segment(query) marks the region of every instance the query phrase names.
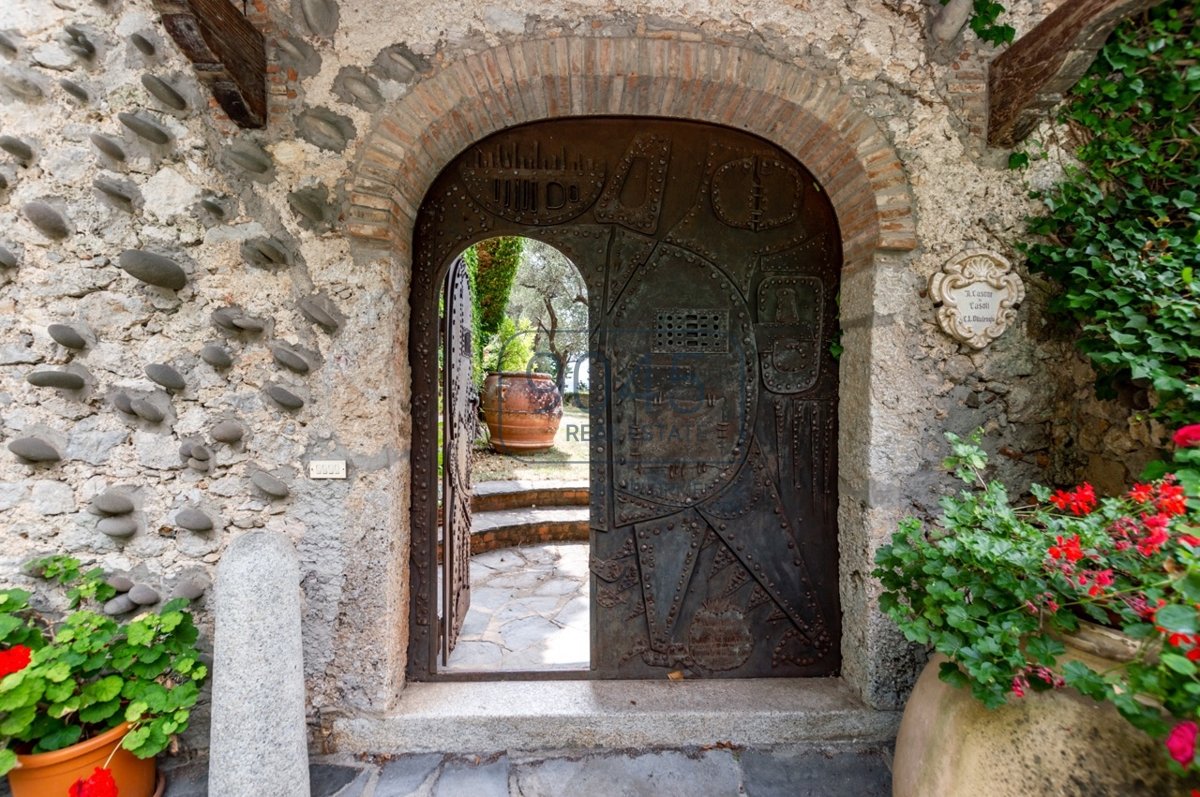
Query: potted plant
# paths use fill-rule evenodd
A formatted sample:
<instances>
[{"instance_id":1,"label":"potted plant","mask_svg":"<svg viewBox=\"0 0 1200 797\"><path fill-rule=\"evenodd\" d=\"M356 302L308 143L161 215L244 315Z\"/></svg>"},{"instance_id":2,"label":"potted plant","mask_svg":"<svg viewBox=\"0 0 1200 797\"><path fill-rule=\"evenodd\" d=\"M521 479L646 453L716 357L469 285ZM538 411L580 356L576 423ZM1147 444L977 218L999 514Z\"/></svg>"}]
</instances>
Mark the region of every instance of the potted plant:
<instances>
[{"instance_id":1,"label":"potted plant","mask_svg":"<svg viewBox=\"0 0 1200 797\"><path fill-rule=\"evenodd\" d=\"M170 746L175 735L185 730L207 672L196 644L198 633L184 599L170 600L157 611L146 611L123 623L80 605L102 603L116 594L98 567L82 573L77 559L55 556L32 561L27 572L66 587L67 613L35 610L29 591L13 588L0 590L0 775L7 774L13 797L150 797L158 787L153 757Z\"/></svg>"},{"instance_id":2,"label":"potted plant","mask_svg":"<svg viewBox=\"0 0 1200 797\"><path fill-rule=\"evenodd\" d=\"M509 317L505 317L498 332L484 352L484 368L487 372L482 391L482 409L489 432L490 446L499 453L529 453L546 450L552 447L563 413L561 395L551 375L537 372L527 337L533 333L527 322L519 325Z\"/></svg>"},{"instance_id":3,"label":"potted plant","mask_svg":"<svg viewBox=\"0 0 1200 797\"><path fill-rule=\"evenodd\" d=\"M1138 771L1139 761L1103 761L1115 777L1194 779L1200 700L1200 516L1173 475L1133 487L1122 497L1098 498L1089 484L1054 492L1034 484L1032 503L1014 507L1003 484L982 478L987 462L978 431L967 440L947 433L953 453L944 463L968 488L941 499L941 519L931 526L909 517L877 555L875 575L885 588L879 605L909 639L936 652L907 704L896 748L895 794L960 794L968 788L958 780L969 775L926 771L939 768L985 768L960 746L988 738L993 758L1024 769L1053 768L1051 744L1094 745L1094 738L1079 723L1095 722L1097 734L1115 731L1136 737L1113 743L1118 752L1140 742L1149 745L1151 775ZM1084 697L1110 704L1130 725L1075 705L1063 739L1035 739L1031 756L1021 759L1020 736L1041 718L973 710L966 692L992 709L1036 692L1069 693L1059 701ZM992 735L966 723L969 716L1004 729ZM1114 643L1123 649L1115 661L1098 656ZM1029 787L1014 784L1015 794ZM1075 751L1085 761L1088 751ZM1022 772L1012 782L1022 784Z\"/></svg>"}]
</instances>

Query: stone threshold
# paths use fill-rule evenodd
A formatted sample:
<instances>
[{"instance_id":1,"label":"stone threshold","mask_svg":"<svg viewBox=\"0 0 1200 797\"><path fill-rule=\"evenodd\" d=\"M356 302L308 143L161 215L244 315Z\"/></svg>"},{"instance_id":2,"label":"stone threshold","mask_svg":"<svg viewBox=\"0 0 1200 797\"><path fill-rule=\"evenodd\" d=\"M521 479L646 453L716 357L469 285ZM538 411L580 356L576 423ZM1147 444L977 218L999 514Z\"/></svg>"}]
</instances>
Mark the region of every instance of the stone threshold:
<instances>
[{"instance_id":1,"label":"stone threshold","mask_svg":"<svg viewBox=\"0 0 1200 797\"><path fill-rule=\"evenodd\" d=\"M669 681L627 681L561 680L413 683L406 686L395 709L384 714L337 717L332 723L332 741L337 752L358 754L471 753L509 749L622 749L699 747L721 743L750 747L839 743L886 744L894 740L901 716L899 711L878 711L865 706L839 678Z\"/></svg>"}]
</instances>

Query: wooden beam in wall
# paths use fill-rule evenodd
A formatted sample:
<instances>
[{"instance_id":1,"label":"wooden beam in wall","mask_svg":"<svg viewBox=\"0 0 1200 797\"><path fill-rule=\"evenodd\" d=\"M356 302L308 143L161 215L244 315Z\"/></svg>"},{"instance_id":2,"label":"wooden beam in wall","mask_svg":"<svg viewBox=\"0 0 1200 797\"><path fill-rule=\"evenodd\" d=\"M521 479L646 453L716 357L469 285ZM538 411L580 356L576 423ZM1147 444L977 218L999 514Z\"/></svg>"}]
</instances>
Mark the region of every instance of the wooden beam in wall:
<instances>
[{"instance_id":1,"label":"wooden beam in wall","mask_svg":"<svg viewBox=\"0 0 1200 797\"><path fill-rule=\"evenodd\" d=\"M235 123L244 128L262 128L267 122L266 53L263 36L229 0L153 0L164 26L185 55L191 60L200 81L207 85L222 108Z\"/></svg>"},{"instance_id":2,"label":"wooden beam in wall","mask_svg":"<svg viewBox=\"0 0 1200 797\"><path fill-rule=\"evenodd\" d=\"M1069 0L990 63L988 77L988 144L999 147L1012 147L1025 138L1086 72L1111 32L1123 19L1159 4L1163 0Z\"/></svg>"}]
</instances>

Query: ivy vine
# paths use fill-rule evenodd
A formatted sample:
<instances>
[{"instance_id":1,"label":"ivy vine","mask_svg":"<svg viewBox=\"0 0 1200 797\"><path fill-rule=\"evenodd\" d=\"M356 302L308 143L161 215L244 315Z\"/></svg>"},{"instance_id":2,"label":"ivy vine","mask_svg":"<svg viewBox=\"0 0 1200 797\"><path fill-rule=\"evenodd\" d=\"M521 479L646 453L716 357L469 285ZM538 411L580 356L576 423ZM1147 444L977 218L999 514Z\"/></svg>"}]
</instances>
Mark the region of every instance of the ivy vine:
<instances>
[{"instance_id":1,"label":"ivy vine","mask_svg":"<svg viewBox=\"0 0 1200 797\"><path fill-rule=\"evenodd\" d=\"M973 0L972 12L969 23L971 30L982 40L997 46L1011 43L1015 35L1015 28L1010 25L998 22L1000 18L1006 11L1005 5L989 0ZM942 5L948 4L951 0L939 0Z\"/></svg>"},{"instance_id":2,"label":"ivy vine","mask_svg":"<svg viewBox=\"0 0 1200 797\"><path fill-rule=\"evenodd\" d=\"M1075 154L1079 164L1068 169L1064 181L1037 196L1045 203L1046 213L1029 220L1029 228L1041 241L1022 246L1032 269L1049 275L1063 287L1051 307L1079 325L1079 346L1095 364L1100 395L1109 396L1123 383L1152 389L1152 414L1175 426L1200 419L1200 302L1194 273L1200 262L1200 67L1200 0L1172 0L1118 27L1071 95L1062 116L1081 142Z\"/></svg>"}]
</instances>

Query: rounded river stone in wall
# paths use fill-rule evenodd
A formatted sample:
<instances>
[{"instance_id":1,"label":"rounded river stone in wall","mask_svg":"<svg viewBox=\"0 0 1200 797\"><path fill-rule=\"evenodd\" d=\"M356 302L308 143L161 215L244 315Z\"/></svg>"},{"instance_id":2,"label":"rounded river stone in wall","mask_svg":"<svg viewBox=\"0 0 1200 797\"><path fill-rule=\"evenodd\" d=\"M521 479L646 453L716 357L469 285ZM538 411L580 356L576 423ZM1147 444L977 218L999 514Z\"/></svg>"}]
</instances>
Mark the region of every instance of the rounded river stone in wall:
<instances>
[{"instance_id":1,"label":"rounded river stone in wall","mask_svg":"<svg viewBox=\"0 0 1200 797\"><path fill-rule=\"evenodd\" d=\"M54 341L67 348L75 350L81 350L87 347L87 341L77 329L67 324L56 323L48 325L47 332Z\"/></svg>"},{"instance_id":2,"label":"rounded river stone in wall","mask_svg":"<svg viewBox=\"0 0 1200 797\"><path fill-rule=\"evenodd\" d=\"M18 51L16 43L4 33L0 32L0 52L10 57L17 55Z\"/></svg>"},{"instance_id":3,"label":"rounded river stone in wall","mask_svg":"<svg viewBox=\"0 0 1200 797\"><path fill-rule=\"evenodd\" d=\"M286 345L278 344L271 347L272 355L277 363L294 372L301 374L307 374L310 370L310 365L301 355Z\"/></svg>"},{"instance_id":4,"label":"rounded river stone in wall","mask_svg":"<svg viewBox=\"0 0 1200 797\"><path fill-rule=\"evenodd\" d=\"M170 133L158 123L137 114L123 112L118 114L118 118L122 125L139 137L155 145L164 146L170 142Z\"/></svg>"},{"instance_id":5,"label":"rounded river stone in wall","mask_svg":"<svg viewBox=\"0 0 1200 797\"><path fill-rule=\"evenodd\" d=\"M372 66L373 72L400 83L407 83L414 79L418 72L426 72L430 66L427 59L417 54L406 45L402 43L390 46L382 50L376 58Z\"/></svg>"},{"instance_id":6,"label":"rounded river stone in wall","mask_svg":"<svg viewBox=\"0 0 1200 797\"><path fill-rule=\"evenodd\" d=\"M95 509L106 515L121 515L128 514L134 511L135 507L133 500L127 493L118 489L109 489L94 498L92 504Z\"/></svg>"},{"instance_id":7,"label":"rounded river stone in wall","mask_svg":"<svg viewBox=\"0 0 1200 797\"><path fill-rule=\"evenodd\" d=\"M170 365L158 363L153 363L145 366L144 371L151 380L169 390L176 391L183 391L186 387L186 383L182 375Z\"/></svg>"},{"instance_id":8,"label":"rounded river stone in wall","mask_svg":"<svg viewBox=\"0 0 1200 797\"><path fill-rule=\"evenodd\" d=\"M357 106L370 112L377 110L382 106L383 98L376 81L356 67L347 67L340 71L334 82L334 93L343 101Z\"/></svg>"},{"instance_id":9,"label":"rounded river stone in wall","mask_svg":"<svg viewBox=\"0 0 1200 797\"><path fill-rule=\"evenodd\" d=\"M187 456L193 459L203 462L207 462L211 457L211 451L205 446L193 443L188 450Z\"/></svg>"},{"instance_id":10,"label":"rounded river stone in wall","mask_svg":"<svg viewBox=\"0 0 1200 797\"><path fill-rule=\"evenodd\" d=\"M188 458L186 463L189 468L198 472L205 473L209 472L212 467L211 461Z\"/></svg>"},{"instance_id":11,"label":"rounded river stone in wall","mask_svg":"<svg viewBox=\"0 0 1200 797\"><path fill-rule=\"evenodd\" d=\"M241 247L241 253L244 259L252 266L269 270L276 270L288 267L292 262L292 256L285 244L274 238L254 238L244 242Z\"/></svg>"},{"instance_id":12,"label":"rounded river stone in wall","mask_svg":"<svg viewBox=\"0 0 1200 797\"><path fill-rule=\"evenodd\" d=\"M29 384L40 387L51 387L66 390L81 390L85 385L85 380L80 374L66 371L49 369L34 371L26 375L26 380Z\"/></svg>"},{"instance_id":13,"label":"rounded river stone in wall","mask_svg":"<svg viewBox=\"0 0 1200 797\"><path fill-rule=\"evenodd\" d=\"M112 404L120 411L129 414L133 414L132 403L132 398L126 393L122 391L118 391L112 395L111 400Z\"/></svg>"},{"instance_id":14,"label":"rounded river stone in wall","mask_svg":"<svg viewBox=\"0 0 1200 797\"><path fill-rule=\"evenodd\" d=\"M323 186L318 186L301 189L288 194L288 203L296 214L302 227L318 232L325 232L331 230L336 221L337 211L328 201L328 190Z\"/></svg>"},{"instance_id":15,"label":"rounded river stone in wall","mask_svg":"<svg viewBox=\"0 0 1200 797\"><path fill-rule=\"evenodd\" d=\"M84 30L78 26L73 24L68 24L64 28L68 38L67 43L69 49L82 59L86 61L91 61L94 57L96 53L96 47Z\"/></svg>"},{"instance_id":16,"label":"rounded river stone in wall","mask_svg":"<svg viewBox=\"0 0 1200 797\"><path fill-rule=\"evenodd\" d=\"M154 43L146 36L140 33L132 33L129 38L130 43L143 55L147 57L154 57L157 51Z\"/></svg>"},{"instance_id":17,"label":"rounded river stone in wall","mask_svg":"<svg viewBox=\"0 0 1200 797\"><path fill-rule=\"evenodd\" d=\"M39 201L34 201L26 204L22 210L27 219L47 237L56 240L62 240L70 235L69 225L65 217L47 203Z\"/></svg>"},{"instance_id":18,"label":"rounded river stone in wall","mask_svg":"<svg viewBox=\"0 0 1200 797\"><path fill-rule=\"evenodd\" d=\"M78 83L67 78L62 78L59 82L60 87L70 96L81 103L88 103L91 98L87 89Z\"/></svg>"},{"instance_id":19,"label":"rounded river stone in wall","mask_svg":"<svg viewBox=\"0 0 1200 797\"><path fill-rule=\"evenodd\" d=\"M45 90L36 78L31 76L29 71L23 72L6 72L0 73L0 82L11 92L26 102L36 102L42 100L45 96Z\"/></svg>"},{"instance_id":20,"label":"rounded river stone in wall","mask_svg":"<svg viewBox=\"0 0 1200 797\"><path fill-rule=\"evenodd\" d=\"M125 250L119 257L119 266L132 276L148 284L173 290L179 290L187 285L187 273L173 260L164 256L140 250Z\"/></svg>"},{"instance_id":21,"label":"rounded river stone in wall","mask_svg":"<svg viewBox=\"0 0 1200 797\"><path fill-rule=\"evenodd\" d=\"M225 156L231 163L257 179L265 180L269 178L274 165L270 154L264 149L253 142L243 140L236 143L226 149Z\"/></svg>"},{"instance_id":22,"label":"rounded river stone in wall","mask_svg":"<svg viewBox=\"0 0 1200 797\"><path fill-rule=\"evenodd\" d=\"M115 140L102 134L94 133L89 136L90 141L101 153L113 160L119 162L124 162L127 156L123 147Z\"/></svg>"},{"instance_id":23,"label":"rounded river stone in wall","mask_svg":"<svg viewBox=\"0 0 1200 797\"><path fill-rule=\"evenodd\" d=\"M32 462L56 462L61 460L61 455L49 442L37 437L30 436L13 440L7 445L10 451L25 460Z\"/></svg>"},{"instance_id":24,"label":"rounded river stone in wall","mask_svg":"<svg viewBox=\"0 0 1200 797\"><path fill-rule=\"evenodd\" d=\"M141 606L152 605L159 601L160 597L157 591L145 584L135 584L127 594L131 601Z\"/></svg>"},{"instance_id":25,"label":"rounded river stone in wall","mask_svg":"<svg viewBox=\"0 0 1200 797\"><path fill-rule=\"evenodd\" d=\"M132 588L133 584L132 580L123 575L112 575L104 582L119 593L126 593Z\"/></svg>"},{"instance_id":26,"label":"rounded river stone in wall","mask_svg":"<svg viewBox=\"0 0 1200 797\"><path fill-rule=\"evenodd\" d=\"M317 324L332 333L337 331L340 327L339 312L330 299L319 294L298 299L297 306L303 316L310 321Z\"/></svg>"},{"instance_id":27,"label":"rounded river stone in wall","mask_svg":"<svg viewBox=\"0 0 1200 797\"><path fill-rule=\"evenodd\" d=\"M211 431L211 435L215 441L227 444L233 444L239 442L244 437L245 431L243 427L237 422L228 420L220 422L213 427Z\"/></svg>"},{"instance_id":28,"label":"rounded river stone in wall","mask_svg":"<svg viewBox=\"0 0 1200 797\"><path fill-rule=\"evenodd\" d=\"M16 255L2 246L0 246L0 268L4 268L9 269L17 267L18 263Z\"/></svg>"},{"instance_id":29,"label":"rounded river stone in wall","mask_svg":"<svg viewBox=\"0 0 1200 797\"><path fill-rule=\"evenodd\" d=\"M199 355L202 360L214 368L219 370L231 367L233 363L232 357L224 347L214 344L210 344L203 347L200 351Z\"/></svg>"},{"instance_id":30,"label":"rounded river stone in wall","mask_svg":"<svg viewBox=\"0 0 1200 797\"><path fill-rule=\"evenodd\" d=\"M28 166L33 161L34 155L32 148L24 141L18 138L8 135L2 135L0 138L0 148L11 155L24 166Z\"/></svg>"},{"instance_id":31,"label":"rounded river stone in wall","mask_svg":"<svg viewBox=\"0 0 1200 797\"><path fill-rule=\"evenodd\" d=\"M332 0L298 0L299 7L303 20L311 32L316 36L328 39L333 37L338 27L339 13L337 3Z\"/></svg>"},{"instance_id":32,"label":"rounded river stone in wall","mask_svg":"<svg viewBox=\"0 0 1200 797\"><path fill-rule=\"evenodd\" d=\"M199 575L195 575L183 579L175 586L170 595L171 599L178 598L183 598L190 601L194 601L202 596L209 586L210 583L207 578Z\"/></svg>"},{"instance_id":33,"label":"rounded river stone in wall","mask_svg":"<svg viewBox=\"0 0 1200 797\"><path fill-rule=\"evenodd\" d=\"M136 189L109 178L103 177L98 177L93 180L93 187L113 206L127 213L133 213L135 209L134 204L137 194Z\"/></svg>"},{"instance_id":34,"label":"rounded river stone in wall","mask_svg":"<svg viewBox=\"0 0 1200 797\"><path fill-rule=\"evenodd\" d=\"M300 137L320 148L336 152L342 152L356 135L356 130L351 120L326 108L312 108L301 113L296 120L297 131Z\"/></svg>"},{"instance_id":35,"label":"rounded river stone in wall","mask_svg":"<svg viewBox=\"0 0 1200 797\"><path fill-rule=\"evenodd\" d=\"M143 75L141 79L142 84L150 94L165 105L177 111L185 111L188 106L186 99L168 83L153 75Z\"/></svg>"},{"instance_id":36,"label":"rounded river stone in wall","mask_svg":"<svg viewBox=\"0 0 1200 797\"><path fill-rule=\"evenodd\" d=\"M247 315L235 315L232 320L233 326L239 331L254 334L260 333L266 328L266 320L261 318Z\"/></svg>"},{"instance_id":37,"label":"rounded river stone in wall","mask_svg":"<svg viewBox=\"0 0 1200 797\"><path fill-rule=\"evenodd\" d=\"M151 402L145 399L133 399L130 405L133 414L146 421L155 424L163 421L165 417L165 413Z\"/></svg>"},{"instance_id":38,"label":"rounded river stone in wall","mask_svg":"<svg viewBox=\"0 0 1200 797\"><path fill-rule=\"evenodd\" d=\"M282 481L270 474L264 471L256 471L251 474L250 479L253 485L269 496L275 498L286 498L289 494L289 488Z\"/></svg>"},{"instance_id":39,"label":"rounded river stone in wall","mask_svg":"<svg viewBox=\"0 0 1200 797\"><path fill-rule=\"evenodd\" d=\"M316 75L320 72L322 60L318 51L301 38L285 37L280 37L275 40L278 55L281 63L296 70L299 77L308 77Z\"/></svg>"},{"instance_id":40,"label":"rounded river stone in wall","mask_svg":"<svg viewBox=\"0 0 1200 797\"><path fill-rule=\"evenodd\" d=\"M266 388L267 395L281 406L290 410L298 410L304 406L304 400L295 394L280 385L271 385Z\"/></svg>"},{"instance_id":41,"label":"rounded river stone in wall","mask_svg":"<svg viewBox=\"0 0 1200 797\"><path fill-rule=\"evenodd\" d=\"M99 521L97 529L107 536L114 538L127 538L135 534L138 528L137 521L132 517L127 515L106 517Z\"/></svg>"},{"instance_id":42,"label":"rounded river stone in wall","mask_svg":"<svg viewBox=\"0 0 1200 797\"><path fill-rule=\"evenodd\" d=\"M203 532L212 530L214 526L213 521L206 513L197 508L190 507L179 510L175 517L175 523L182 528L195 532Z\"/></svg>"},{"instance_id":43,"label":"rounded river stone in wall","mask_svg":"<svg viewBox=\"0 0 1200 797\"><path fill-rule=\"evenodd\" d=\"M126 595L118 595L104 604L103 611L106 615L113 616L126 614L134 610L138 606Z\"/></svg>"}]
</instances>

